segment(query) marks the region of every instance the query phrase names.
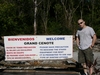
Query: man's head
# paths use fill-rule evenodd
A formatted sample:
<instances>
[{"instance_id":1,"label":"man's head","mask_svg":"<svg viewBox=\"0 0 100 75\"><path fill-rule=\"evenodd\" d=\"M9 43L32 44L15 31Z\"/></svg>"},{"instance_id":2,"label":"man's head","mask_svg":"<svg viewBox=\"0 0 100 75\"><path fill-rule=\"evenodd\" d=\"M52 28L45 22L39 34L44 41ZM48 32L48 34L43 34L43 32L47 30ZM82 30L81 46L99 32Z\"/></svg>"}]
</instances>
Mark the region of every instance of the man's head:
<instances>
[{"instance_id":1,"label":"man's head","mask_svg":"<svg viewBox=\"0 0 100 75\"><path fill-rule=\"evenodd\" d=\"M85 22L83 19L79 19L78 22L78 23L81 28L85 28L86 27Z\"/></svg>"}]
</instances>

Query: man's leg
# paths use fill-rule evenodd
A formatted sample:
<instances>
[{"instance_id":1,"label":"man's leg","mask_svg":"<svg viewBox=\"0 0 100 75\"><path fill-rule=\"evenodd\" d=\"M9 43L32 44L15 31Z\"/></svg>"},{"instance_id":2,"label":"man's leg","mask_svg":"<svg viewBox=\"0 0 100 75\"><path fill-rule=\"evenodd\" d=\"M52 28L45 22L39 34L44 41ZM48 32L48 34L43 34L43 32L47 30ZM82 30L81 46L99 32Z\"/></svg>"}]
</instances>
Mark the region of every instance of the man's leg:
<instances>
[{"instance_id":1,"label":"man's leg","mask_svg":"<svg viewBox=\"0 0 100 75\"><path fill-rule=\"evenodd\" d=\"M88 71L89 75L92 75L93 71L93 67L92 64L93 66L94 55L92 49L88 48L87 50L85 50L84 54L85 52L86 64L87 62L86 66L88 67Z\"/></svg>"},{"instance_id":2,"label":"man's leg","mask_svg":"<svg viewBox=\"0 0 100 75\"><path fill-rule=\"evenodd\" d=\"M84 69L84 73L87 75L88 71L88 67L87 67L86 63L82 63L82 65Z\"/></svg>"},{"instance_id":3,"label":"man's leg","mask_svg":"<svg viewBox=\"0 0 100 75\"><path fill-rule=\"evenodd\" d=\"M93 71L93 67L91 66L89 69L89 75L92 75Z\"/></svg>"}]
</instances>

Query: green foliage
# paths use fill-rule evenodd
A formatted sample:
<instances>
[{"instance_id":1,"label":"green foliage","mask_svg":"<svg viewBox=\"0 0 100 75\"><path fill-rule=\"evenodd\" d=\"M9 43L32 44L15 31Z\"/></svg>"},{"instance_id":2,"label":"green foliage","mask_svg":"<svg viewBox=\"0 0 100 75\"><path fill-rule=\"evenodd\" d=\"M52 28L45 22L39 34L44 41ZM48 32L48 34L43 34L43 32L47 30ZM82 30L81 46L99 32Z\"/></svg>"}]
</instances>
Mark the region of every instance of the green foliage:
<instances>
[{"instance_id":1,"label":"green foliage","mask_svg":"<svg viewBox=\"0 0 100 75\"><path fill-rule=\"evenodd\" d=\"M0 25L1 23L0 28L1 28L0 31L1 33L0 34L3 34L8 35L13 33L15 32L10 32L10 30L13 30L15 25L18 23L14 22L14 18L16 17L14 14L15 10L14 6L16 5L12 4L8 3L10 4L7 3L2 3L4 4L0 4Z\"/></svg>"},{"instance_id":2,"label":"green foliage","mask_svg":"<svg viewBox=\"0 0 100 75\"><path fill-rule=\"evenodd\" d=\"M37 16L37 31L39 35L43 34L43 35L47 32L48 35L66 35L71 34L71 35L75 34L75 30L76 31L78 27L77 20L82 16L83 18L86 22L86 24L92 27L93 27L96 32L97 36L100 37L100 20L99 16L100 18L99 12L100 14L100 0L84 0L84 1L80 3L80 0L63 0L65 5L66 11L65 10L63 4L62 5L61 0L47 0L49 1L45 0L41 3L38 3L42 1L43 0L37 0L38 4L37 9L38 7ZM34 22L34 4L33 0L0 0L0 36L9 35L27 34L33 34L34 32L33 24ZM47 25L47 30L45 30L43 22L43 18ZM47 15L44 13L47 13L47 7L50 3L50 9L48 14ZM71 19L70 25L69 23L69 19ZM76 9L76 11L72 11ZM71 12L73 13L68 13ZM82 11L82 15L81 13ZM45 20L46 18L46 22Z\"/></svg>"},{"instance_id":3,"label":"green foliage","mask_svg":"<svg viewBox=\"0 0 100 75\"><path fill-rule=\"evenodd\" d=\"M68 35L72 34L71 31L72 30L70 30L64 26L58 23L54 22L49 22L48 31L49 35Z\"/></svg>"},{"instance_id":4,"label":"green foliage","mask_svg":"<svg viewBox=\"0 0 100 75\"><path fill-rule=\"evenodd\" d=\"M5 2L1 4L0 5L0 25L1 23L0 28L1 28L0 31L0 35L4 35L2 36L7 35L11 35L24 34L28 34L32 32L31 29L32 31L32 24L31 26L32 22L31 21L33 20L28 20L31 18L30 15L26 14L29 12L27 11L28 12L25 11L26 9L24 10L23 7L24 6L18 6L19 3L10 3L6 1L7 2ZM27 8L29 10L31 9Z\"/></svg>"},{"instance_id":5,"label":"green foliage","mask_svg":"<svg viewBox=\"0 0 100 75\"><path fill-rule=\"evenodd\" d=\"M53 8L54 10L56 22L63 23L64 17L64 15L62 15L64 11L63 12L63 8L62 5L57 3L58 4L55 4Z\"/></svg>"},{"instance_id":6,"label":"green foliage","mask_svg":"<svg viewBox=\"0 0 100 75\"><path fill-rule=\"evenodd\" d=\"M100 38L100 24L98 25L97 25L93 27L95 31L98 38Z\"/></svg>"}]
</instances>

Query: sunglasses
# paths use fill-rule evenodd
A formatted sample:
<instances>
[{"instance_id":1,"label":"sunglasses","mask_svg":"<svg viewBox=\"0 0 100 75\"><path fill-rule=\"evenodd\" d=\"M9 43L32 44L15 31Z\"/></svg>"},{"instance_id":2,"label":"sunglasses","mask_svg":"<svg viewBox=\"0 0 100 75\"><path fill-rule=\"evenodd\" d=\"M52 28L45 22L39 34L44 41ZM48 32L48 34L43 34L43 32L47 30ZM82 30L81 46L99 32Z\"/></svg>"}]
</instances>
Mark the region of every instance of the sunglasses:
<instances>
[{"instance_id":1,"label":"sunglasses","mask_svg":"<svg viewBox=\"0 0 100 75\"><path fill-rule=\"evenodd\" d=\"M81 22L77 24L82 24L84 22Z\"/></svg>"}]
</instances>

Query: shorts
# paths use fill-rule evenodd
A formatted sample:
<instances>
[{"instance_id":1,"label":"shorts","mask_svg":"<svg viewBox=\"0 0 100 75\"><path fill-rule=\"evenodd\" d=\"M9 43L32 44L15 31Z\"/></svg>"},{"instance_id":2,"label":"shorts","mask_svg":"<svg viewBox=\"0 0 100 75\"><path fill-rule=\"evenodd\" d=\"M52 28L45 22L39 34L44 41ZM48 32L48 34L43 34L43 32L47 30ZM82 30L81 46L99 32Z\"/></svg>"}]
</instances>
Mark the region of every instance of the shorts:
<instances>
[{"instance_id":1,"label":"shorts","mask_svg":"<svg viewBox=\"0 0 100 75\"><path fill-rule=\"evenodd\" d=\"M81 63L93 63L94 59L94 55L92 49L88 48L89 49L81 50L79 48L78 57L78 62Z\"/></svg>"}]
</instances>

